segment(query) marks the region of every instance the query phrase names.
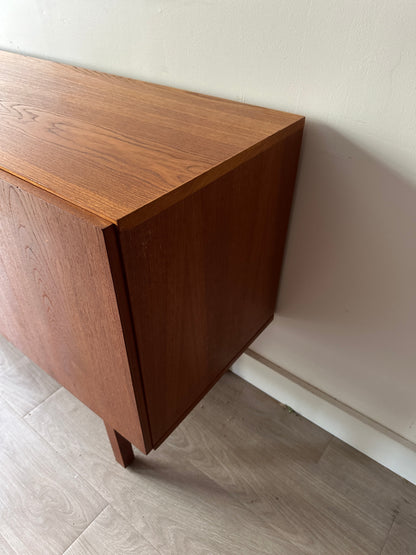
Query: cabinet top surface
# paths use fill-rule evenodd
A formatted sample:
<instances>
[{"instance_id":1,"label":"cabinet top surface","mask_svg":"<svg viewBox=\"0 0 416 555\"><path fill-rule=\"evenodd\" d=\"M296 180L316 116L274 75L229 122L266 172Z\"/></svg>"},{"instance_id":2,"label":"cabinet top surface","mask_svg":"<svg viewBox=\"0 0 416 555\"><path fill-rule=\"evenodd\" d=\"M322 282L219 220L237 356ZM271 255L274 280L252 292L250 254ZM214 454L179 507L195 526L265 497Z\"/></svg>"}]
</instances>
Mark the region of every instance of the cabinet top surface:
<instances>
[{"instance_id":1,"label":"cabinet top surface","mask_svg":"<svg viewBox=\"0 0 416 555\"><path fill-rule=\"evenodd\" d=\"M303 127L304 117L176 89L6 52L0 50L0 168L102 218L122 226L145 219L203 186L280 139L285 135Z\"/></svg>"}]
</instances>

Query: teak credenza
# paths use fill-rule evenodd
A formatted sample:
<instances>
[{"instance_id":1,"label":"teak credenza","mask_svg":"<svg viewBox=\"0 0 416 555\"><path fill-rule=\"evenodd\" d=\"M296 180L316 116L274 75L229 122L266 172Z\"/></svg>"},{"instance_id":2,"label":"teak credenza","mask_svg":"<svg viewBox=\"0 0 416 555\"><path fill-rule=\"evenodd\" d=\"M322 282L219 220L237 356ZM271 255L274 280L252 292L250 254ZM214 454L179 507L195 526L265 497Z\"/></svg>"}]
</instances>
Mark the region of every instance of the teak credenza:
<instances>
[{"instance_id":1,"label":"teak credenza","mask_svg":"<svg viewBox=\"0 0 416 555\"><path fill-rule=\"evenodd\" d=\"M126 466L133 459L132 443L145 453L159 446L273 317L303 127L304 117L0 51L0 332L104 420L117 461Z\"/></svg>"}]
</instances>

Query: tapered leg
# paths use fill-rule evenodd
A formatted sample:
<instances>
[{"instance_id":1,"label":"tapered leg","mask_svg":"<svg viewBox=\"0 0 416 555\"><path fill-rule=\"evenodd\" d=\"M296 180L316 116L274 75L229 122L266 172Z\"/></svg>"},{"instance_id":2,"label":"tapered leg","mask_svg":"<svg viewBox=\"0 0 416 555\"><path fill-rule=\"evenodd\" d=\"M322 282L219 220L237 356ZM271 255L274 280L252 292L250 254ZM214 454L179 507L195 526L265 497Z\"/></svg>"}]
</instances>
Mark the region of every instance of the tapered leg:
<instances>
[{"instance_id":1,"label":"tapered leg","mask_svg":"<svg viewBox=\"0 0 416 555\"><path fill-rule=\"evenodd\" d=\"M134 455L131 443L122 436L115 430L112 427L105 424L107 432L113 451L116 461L124 467L127 467L134 459Z\"/></svg>"}]
</instances>

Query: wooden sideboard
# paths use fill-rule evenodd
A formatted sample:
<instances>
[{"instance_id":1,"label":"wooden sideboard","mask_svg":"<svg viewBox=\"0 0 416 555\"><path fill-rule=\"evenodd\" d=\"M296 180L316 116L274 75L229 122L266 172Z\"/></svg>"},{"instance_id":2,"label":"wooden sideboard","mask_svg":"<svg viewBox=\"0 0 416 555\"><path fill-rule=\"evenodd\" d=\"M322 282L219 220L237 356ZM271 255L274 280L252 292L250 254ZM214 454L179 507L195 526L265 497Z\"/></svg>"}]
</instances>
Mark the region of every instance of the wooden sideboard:
<instances>
[{"instance_id":1,"label":"wooden sideboard","mask_svg":"<svg viewBox=\"0 0 416 555\"><path fill-rule=\"evenodd\" d=\"M104 420L117 461L126 466L133 459L132 443L145 453L157 448L273 318L304 121L304 117L0 51L0 332Z\"/></svg>"}]
</instances>

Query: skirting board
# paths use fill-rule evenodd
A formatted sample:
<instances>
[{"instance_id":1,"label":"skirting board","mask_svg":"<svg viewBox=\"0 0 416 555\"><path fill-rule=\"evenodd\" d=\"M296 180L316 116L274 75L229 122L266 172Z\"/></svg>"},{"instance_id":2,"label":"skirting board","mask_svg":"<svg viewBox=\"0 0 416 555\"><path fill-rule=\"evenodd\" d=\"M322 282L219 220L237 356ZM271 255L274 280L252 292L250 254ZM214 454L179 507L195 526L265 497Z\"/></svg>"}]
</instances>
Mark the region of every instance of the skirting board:
<instances>
[{"instance_id":1,"label":"skirting board","mask_svg":"<svg viewBox=\"0 0 416 555\"><path fill-rule=\"evenodd\" d=\"M365 416L300 379L254 352L249 350L233 364L231 369L234 373L282 403L289 406L296 412L402 477L416 485L416 445L394 432Z\"/></svg>"}]
</instances>

